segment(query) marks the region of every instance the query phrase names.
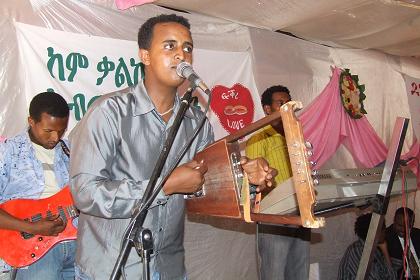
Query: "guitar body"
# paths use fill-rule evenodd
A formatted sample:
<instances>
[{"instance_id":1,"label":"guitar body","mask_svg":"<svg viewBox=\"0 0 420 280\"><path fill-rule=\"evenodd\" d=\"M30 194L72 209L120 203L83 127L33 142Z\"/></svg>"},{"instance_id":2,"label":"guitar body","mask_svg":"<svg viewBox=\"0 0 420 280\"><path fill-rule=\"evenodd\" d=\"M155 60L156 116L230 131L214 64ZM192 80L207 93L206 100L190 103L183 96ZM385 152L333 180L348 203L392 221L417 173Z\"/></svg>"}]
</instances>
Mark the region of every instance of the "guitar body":
<instances>
[{"instance_id":1,"label":"guitar body","mask_svg":"<svg viewBox=\"0 0 420 280\"><path fill-rule=\"evenodd\" d=\"M0 205L0 208L15 217L23 220L36 221L42 216L42 218L59 214L62 219L67 223L65 230L57 236L47 236L33 235L17 231L0 229L0 258L4 260L9 265L16 268L28 266L43 257L53 246L62 241L76 239L77 235L77 230L72 223L72 219L77 216L77 212L73 205L74 203L68 186L53 196L43 199L36 200L32 199L19 199L8 201Z\"/></svg>"}]
</instances>

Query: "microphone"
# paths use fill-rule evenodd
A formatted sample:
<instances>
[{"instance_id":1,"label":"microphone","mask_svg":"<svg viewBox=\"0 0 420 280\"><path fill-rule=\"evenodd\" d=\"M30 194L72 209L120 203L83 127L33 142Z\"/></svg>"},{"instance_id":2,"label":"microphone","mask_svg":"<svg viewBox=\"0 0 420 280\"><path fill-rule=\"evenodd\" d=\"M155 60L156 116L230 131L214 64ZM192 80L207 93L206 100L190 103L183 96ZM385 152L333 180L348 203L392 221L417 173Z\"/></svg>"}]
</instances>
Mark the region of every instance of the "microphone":
<instances>
[{"instance_id":1,"label":"microphone","mask_svg":"<svg viewBox=\"0 0 420 280\"><path fill-rule=\"evenodd\" d=\"M177 65L176 71L177 75L190 81L190 83L194 85L195 87L199 87L202 91L209 95L211 94L211 93L208 87L194 71L191 65L187 62L183 61Z\"/></svg>"}]
</instances>

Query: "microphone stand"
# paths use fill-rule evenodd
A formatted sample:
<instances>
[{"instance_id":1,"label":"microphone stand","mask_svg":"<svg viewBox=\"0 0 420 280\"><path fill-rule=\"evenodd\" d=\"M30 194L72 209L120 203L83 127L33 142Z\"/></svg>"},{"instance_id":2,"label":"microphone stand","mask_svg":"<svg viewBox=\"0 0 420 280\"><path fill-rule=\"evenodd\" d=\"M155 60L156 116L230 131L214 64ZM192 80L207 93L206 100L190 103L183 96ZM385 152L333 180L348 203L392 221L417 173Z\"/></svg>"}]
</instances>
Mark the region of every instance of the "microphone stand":
<instances>
[{"instance_id":1,"label":"microphone stand","mask_svg":"<svg viewBox=\"0 0 420 280\"><path fill-rule=\"evenodd\" d=\"M146 189L140 203L138 205L135 209L131 218L130 222L125 234L119 255L113 269L110 280L117 280L121 276L122 268L126 261L133 245L135 246L137 251L143 260L143 280L150 280L149 264L150 258L150 254L153 249L153 239L151 231L142 227L148 212L150 206L163 186L163 182L160 186L159 191L153 192L156 183L161 173L172 146L184 116L192 101L192 93L196 87L192 87L187 90L181 100L181 104L169 133L162 151L159 156Z\"/></svg>"}]
</instances>

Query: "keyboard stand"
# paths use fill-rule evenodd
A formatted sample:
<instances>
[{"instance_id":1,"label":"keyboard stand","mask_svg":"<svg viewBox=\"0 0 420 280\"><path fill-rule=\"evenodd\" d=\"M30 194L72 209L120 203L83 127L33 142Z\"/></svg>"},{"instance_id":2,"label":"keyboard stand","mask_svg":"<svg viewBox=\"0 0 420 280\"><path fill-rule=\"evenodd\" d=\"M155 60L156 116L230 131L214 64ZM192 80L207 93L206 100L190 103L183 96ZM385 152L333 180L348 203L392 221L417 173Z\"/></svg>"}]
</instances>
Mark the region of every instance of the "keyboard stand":
<instances>
[{"instance_id":1,"label":"keyboard stand","mask_svg":"<svg viewBox=\"0 0 420 280\"><path fill-rule=\"evenodd\" d=\"M356 277L357 280L367 280L369 277L370 266L374 255L374 251L377 247L379 234L383 223L384 223L384 217L387 211L392 187L399 161L404 140L406 135L409 119L400 117L398 117L395 123L391 141L382 175L382 178L376 198L373 203L373 212L362 255L359 265Z\"/></svg>"}]
</instances>

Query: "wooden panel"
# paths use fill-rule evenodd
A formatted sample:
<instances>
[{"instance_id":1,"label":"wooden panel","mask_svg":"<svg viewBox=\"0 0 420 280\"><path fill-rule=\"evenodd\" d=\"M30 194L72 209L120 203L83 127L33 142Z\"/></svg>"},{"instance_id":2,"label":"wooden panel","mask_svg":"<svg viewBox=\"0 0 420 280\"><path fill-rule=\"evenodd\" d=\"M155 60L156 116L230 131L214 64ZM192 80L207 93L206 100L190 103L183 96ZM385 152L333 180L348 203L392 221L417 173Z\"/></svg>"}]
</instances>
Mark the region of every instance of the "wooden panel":
<instances>
[{"instance_id":1,"label":"wooden panel","mask_svg":"<svg viewBox=\"0 0 420 280\"><path fill-rule=\"evenodd\" d=\"M302 107L301 102L291 101L282 106L280 109L288 150L293 176L293 181L299 206L299 210L303 226L309 228L316 228L324 226L325 222L324 218L320 217L315 217L313 213L314 204L316 203L312 176L311 175L311 167L308 159L309 153L304 140L302 125L293 112Z\"/></svg>"},{"instance_id":2,"label":"wooden panel","mask_svg":"<svg viewBox=\"0 0 420 280\"><path fill-rule=\"evenodd\" d=\"M274 113L263 118L251 124L250 124L243 128L229 135L222 139L220 140L225 140L229 143L234 142L244 137L245 136L250 134L256 131L261 128L266 126L275 120L280 118L282 113L278 112L274 112Z\"/></svg>"},{"instance_id":3,"label":"wooden panel","mask_svg":"<svg viewBox=\"0 0 420 280\"><path fill-rule=\"evenodd\" d=\"M230 162L230 149L233 153L237 149L235 144L229 144L223 140L214 143L203 151L198 153L194 159L198 161L204 160L208 167L208 171L205 175L205 183L203 187L205 194L204 196L186 200L187 211L190 213L237 218L241 218L241 213L239 203L239 197L235 186L234 179Z\"/></svg>"},{"instance_id":4,"label":"wooden panel","mask_svg":"<svg viewBox=\"0 0 420 280\"><path fill-rule=\"evenodd\" d=\"M300 216L292 215L281 215L267 214L251 213L251 217L252 221L267 224L273 224L278 225L276 224L288 225L292 225L301 226L302 224L301 218Z\"/></svg>"}]
</instances>

